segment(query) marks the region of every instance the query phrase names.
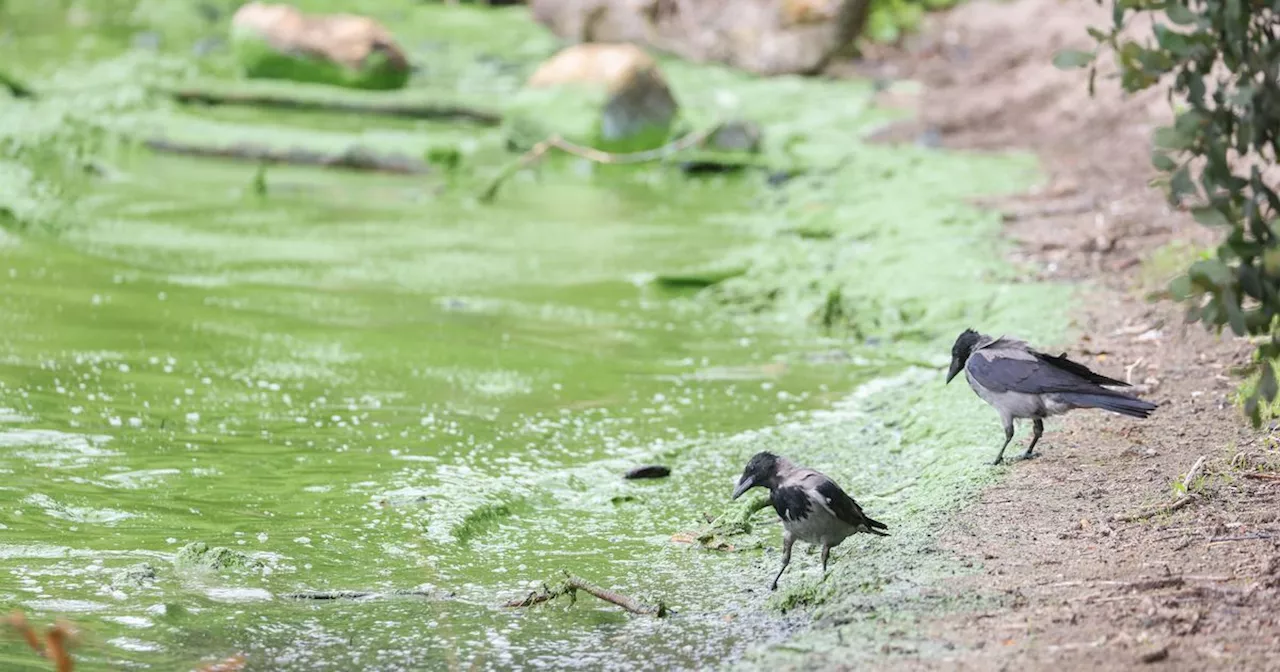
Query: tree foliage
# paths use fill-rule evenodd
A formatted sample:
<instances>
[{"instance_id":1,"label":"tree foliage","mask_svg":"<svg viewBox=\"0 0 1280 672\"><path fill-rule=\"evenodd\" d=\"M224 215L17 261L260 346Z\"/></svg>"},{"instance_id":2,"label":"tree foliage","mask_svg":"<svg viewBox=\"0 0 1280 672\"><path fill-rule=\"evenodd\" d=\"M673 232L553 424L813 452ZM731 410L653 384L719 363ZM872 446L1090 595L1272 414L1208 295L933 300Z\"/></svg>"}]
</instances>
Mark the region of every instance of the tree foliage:
<instances>
[{"instance_id":1,"label":"tree foliage","mask_svg":"<svg viewBox=\"0 0 1280 672\"><path fill-rule=\"evenodd\" d=\"M1164 297L1186 302L1189 318L1219 331L1229 327L1236 335L1256 337L1259 381L1244 403L1255 426L1261 419L1260 404L1275 400L1278 388L1272 361L1280 357L1280 202L1275 182L1280 143L1280 0L1108 0L1112 5L1112 26L1088 29L1098 46L1093 52L1062 51L1053 60L1059 68L1089 68L1089 87L1092 94L1100 54L1109 53L1116 62L1121 86L1129 93L1165 84L1178 104L1174 123L1153 133L1152 165L1161 172L1171 206L1190 211L1199 223L1224 231L1215 257L1198 260L1172 281ZM1138 21L1153 28L1143 39L1132 39L1126 26Z\"/></svg>"}]
</instances>

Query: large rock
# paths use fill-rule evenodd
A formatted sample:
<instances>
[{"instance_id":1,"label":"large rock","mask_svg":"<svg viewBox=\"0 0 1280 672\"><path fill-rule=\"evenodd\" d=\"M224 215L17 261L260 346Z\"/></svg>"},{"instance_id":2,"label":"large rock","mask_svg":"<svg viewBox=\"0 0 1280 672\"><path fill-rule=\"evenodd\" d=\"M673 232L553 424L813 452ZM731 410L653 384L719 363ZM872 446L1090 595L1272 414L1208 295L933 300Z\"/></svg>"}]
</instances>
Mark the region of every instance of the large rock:
<instances>
[{"instance_id":1,"label":"large rock","mask_svg":"<svg viewBox=\"0 0 1280 672\"><path fill-rule=\"evenodd\" d=\"M527 126L542 126L541 130L524 129L526 133L557 133L571 140L611 151L638 151L661 146L669 138L678 110L678 105L654 59L639 47L628 44L581 44L566 48L541 65L528 80L526 93L518 97L512 108L518 114L522 113Z\"/></svg>"},{"instance_id":2,"label":"large rock","mask_svg":"<svg viewBox=\"0 0 1280 672\"><path fill-rule=\"evenodd\" d=\"M562 38L580 42L626 42L644 45L697 62L718 62L763 75L818 72L835 54L859 35L866 21L871 0L529 0L534 17Z\"/></svg>"},{"instance_id":3,"label":"large rock","mask_svg":"<svg viewBox=\"0 0 1280 672\"><path fill-rule=\"evenodd\" d=\"M348 14L306 15L290 5L251 2L242 6L232 18L232 42L236 53L248 77L323 83L362 89L395 89L403 87L409 77L410 67L402 50L386 28L370 18Z\"/></svg>"}]
</instances>

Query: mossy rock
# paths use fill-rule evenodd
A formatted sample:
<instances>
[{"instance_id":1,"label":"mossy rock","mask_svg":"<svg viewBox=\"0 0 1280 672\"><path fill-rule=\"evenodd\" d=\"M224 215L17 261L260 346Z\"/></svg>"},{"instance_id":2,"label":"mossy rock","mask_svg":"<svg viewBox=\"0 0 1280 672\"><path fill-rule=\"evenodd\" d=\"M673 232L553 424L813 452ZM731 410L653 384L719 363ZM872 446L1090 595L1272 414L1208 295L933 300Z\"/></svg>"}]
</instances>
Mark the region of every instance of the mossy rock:
<instances>
[{"instance_id":1,"label":"mossy rock","mask_svg":"<svg viewBox=\"0 0 1280 672\"><path fill-rule=\"evenodd\" d=\"M157 573L154 567L148 563L140 563L116 571L112 576L111 582L112 586L118 589L126 588L137 589L155 581Z\"/></svg>"},{"instance_id":2,"label":"mossy rock","mask_svg":"<svg viewBox=\"0 0 1280 672\"><path fill-rule=\"evenodd\" d=\"M524 151L555 134L572 143L614 153L625 153L651 150L665 145L672 138L673 122L634 125L626 136L606 126L605 109L609 102L608 92L584 86L565 86L552 89L525 89L516 94L507 105L504 121L504 128L509 146L514 150Z\"/></svg>"},{"instance_id":3,"label":"mossy rock","mask_svg":"<svg viewBox=\"0 0 1280 672\"><path fill-rule=\"evenodd\" d=\"M247 78L278 79L307 83L325 84L355 89L376 90L396 90L404 87L410 76L409 70L400 66L395 59L382 52L375 51L366 58L361 69L354 69L326 59L299 54L288 54L278 51L257 35L242 33L232 33L232 49Z\"/></svg>"},{"instance_id":4,"label":"mossy rock","mask_svg":"<svg viewBox=\"0 0 1280 672\"><path fill-rule=\"evenodd\" d=\"M206 542L191 542L177 551L174 561L175 566L182 568L189 568L219 571L227 569L255 569L263 567L263 562L242 552L224 547L210 547Z\"/></svg>"}]
</instances>

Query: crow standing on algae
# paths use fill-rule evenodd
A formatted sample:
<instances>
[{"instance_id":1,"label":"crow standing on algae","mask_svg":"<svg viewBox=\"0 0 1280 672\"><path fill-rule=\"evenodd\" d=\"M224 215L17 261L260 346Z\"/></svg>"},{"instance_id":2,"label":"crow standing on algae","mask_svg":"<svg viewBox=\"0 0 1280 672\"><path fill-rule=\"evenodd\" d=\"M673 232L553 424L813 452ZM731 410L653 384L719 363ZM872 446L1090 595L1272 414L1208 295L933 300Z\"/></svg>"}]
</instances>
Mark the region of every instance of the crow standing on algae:
<instances>
[{"instance_id":1,"label":"crow standing on algae","mask_svg":"<svg viewBox=\"0 0 1280 672\"><path fill-rule=\"evenodd\" d=\"M815 545L821 545L821 558L825 575L831 548L837 546L846 538L858 532L887 536L887 526L866 516L859 505L832 480L820 472L795 465L788 460L768 452L759 452L751 458L735 488L732 498L736 499L754 486L769 488L771 503L782 520L784 526L782 564L771 585L771 590L777 590L778 581L790 562L792 547L796 539Z\"/></svg>"}]
</instances>

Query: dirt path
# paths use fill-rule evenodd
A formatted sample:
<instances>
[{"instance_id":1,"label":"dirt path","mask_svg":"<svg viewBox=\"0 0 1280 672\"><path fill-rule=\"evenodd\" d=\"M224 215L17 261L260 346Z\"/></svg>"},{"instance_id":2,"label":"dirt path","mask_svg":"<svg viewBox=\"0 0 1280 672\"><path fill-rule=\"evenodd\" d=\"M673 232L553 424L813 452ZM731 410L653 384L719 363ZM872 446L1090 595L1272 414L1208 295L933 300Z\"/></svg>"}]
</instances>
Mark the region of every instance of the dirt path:
<instances>
[{"instance_id":1,"label":"dirt path","mask_svg":"<svg viewBox=\"0 0 1280 672\"><path fill-rule=\"evenodd\" d=\"M1149 133L1171 114L1161 91L1124 98L1113 81L1099 77L1097 99L1089 99L1083 74L1058 72L1051 64L1052 52L1065 46L1088 47L1085 27L1109 22L1109 10L1084 1L1020 0L1010 3L975 2L934 18L928 30L902 51L882 53L855 67L859 72L894 79L908 77L925 82L918 121L882 132L885 141L937 141L946 146L984 149L1023 148L1038 152L1051 178L1045 189L995 205L1007 213L1007 235L1019 244L1015 259L1032 279L1087 282L1087 299L1077 317L1081 341L1062 345L1076 358L1128 379L1162 408L1144 423L1100 413L1080 413L1049 424L1039 460L1012 463L1009 476L956 519L938 540L941 547L982 569L978 575L945 586L949 596L1000 595L1001 609L920 617L914 636L945 655L923 657L912 651L887 653L886 667L956 669L1125 669L1151 662L1173 669L1280 669L1280 481L1257 475L1280 468L1274 431L1251 431L1233 403L1238 381L1231 368L1248 361L1248 344L1207 334L1200 325L1184 325L1177 306L1150 304L1144 298L1213 234L1166 206L1159 192L1150 188Z\"/></svg>"}]
</instances>

